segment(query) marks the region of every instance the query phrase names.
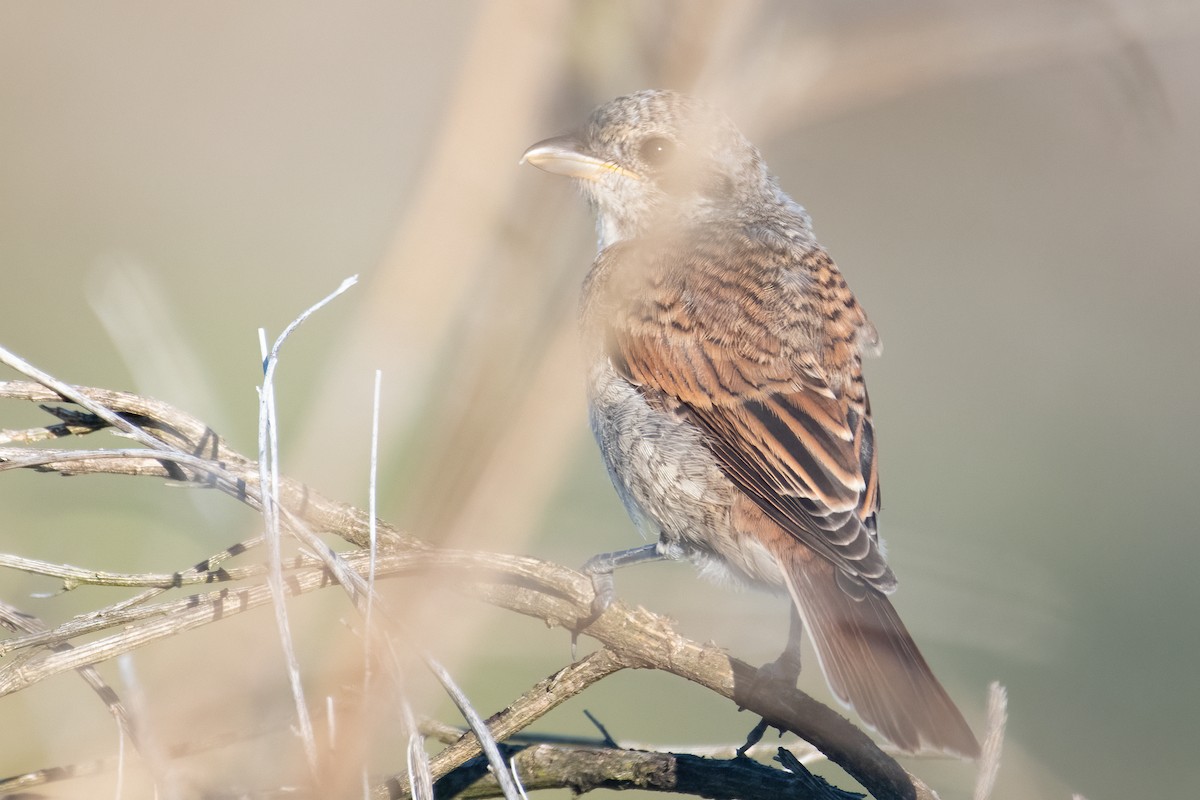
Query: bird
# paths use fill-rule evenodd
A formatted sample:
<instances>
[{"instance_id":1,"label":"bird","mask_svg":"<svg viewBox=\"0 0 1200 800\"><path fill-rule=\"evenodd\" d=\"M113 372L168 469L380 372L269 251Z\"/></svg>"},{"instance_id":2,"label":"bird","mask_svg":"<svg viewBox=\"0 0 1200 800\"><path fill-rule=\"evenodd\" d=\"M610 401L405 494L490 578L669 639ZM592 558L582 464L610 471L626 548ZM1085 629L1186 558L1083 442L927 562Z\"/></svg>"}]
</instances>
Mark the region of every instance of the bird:
<instances>
[{"instance_id":1,"label":"bird","mask_svg":"<svg viewBox=\"0 0 1200 800\"><path fill-rule=\"evenodd\" d=\"M820 668L836 697L900 750L978 758L979 744L963 716L931 670L889 599L897 584L878 535L880 496L875 432L862 369L863 357L879 352L879 335L826 250L817 242L808 212L784 192L757 149L727 116L705 101L676 91L655 89L630 93L599 106L579 129L529 146L521 162L574 179L596 216L599 251L583 283L579 316L590 424L613 484L634 523L653 544L596 556L584 566L594 581L598 612L614 602L613 569L650 559L692 561L703 574L789 594L793 624L785 653L760 671L772 680L799 679L801 630L811 638Z\"/></svg>"}]
</instances>

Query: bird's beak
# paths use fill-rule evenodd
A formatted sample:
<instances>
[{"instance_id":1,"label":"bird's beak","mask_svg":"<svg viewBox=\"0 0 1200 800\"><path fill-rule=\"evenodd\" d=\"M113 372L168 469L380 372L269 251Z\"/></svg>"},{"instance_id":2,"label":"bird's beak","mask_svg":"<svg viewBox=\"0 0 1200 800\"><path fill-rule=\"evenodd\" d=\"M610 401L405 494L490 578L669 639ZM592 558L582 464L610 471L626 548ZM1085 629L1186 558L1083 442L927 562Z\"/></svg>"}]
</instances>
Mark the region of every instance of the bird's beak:
<instances>
[{"instance_id":1,"label":"bird's beak","mask_svg":"<svg viewBox=\"0 0 1200 800\"><path fill-rule=\"evenodd\" d=\"M613 173L641 181L641 176L612 162L603 160L586 153L582 144L575 136L567 135L543 140L534 144L525 151L520 163L528 163L547 172L585 180L598 181Z\"/></svg>"}]
</instances>

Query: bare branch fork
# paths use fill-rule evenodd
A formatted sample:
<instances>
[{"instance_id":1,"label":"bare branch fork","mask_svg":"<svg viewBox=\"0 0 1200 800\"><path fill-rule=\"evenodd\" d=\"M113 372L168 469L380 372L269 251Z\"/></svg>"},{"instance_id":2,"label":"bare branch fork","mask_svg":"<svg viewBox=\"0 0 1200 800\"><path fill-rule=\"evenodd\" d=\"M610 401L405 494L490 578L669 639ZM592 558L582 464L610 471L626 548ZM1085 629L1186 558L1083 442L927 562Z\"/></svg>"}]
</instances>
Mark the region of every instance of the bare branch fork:
<instances>
[{"instance_id":1,"label":"bare branch fork","mask_svg":"<svg viewBox=\"0 0 1200 800\"><path fill-rule=\"evenodd\" d=\"M663 617L618 603L593 620L591 581L575 570L529 557L435 548L381 521L375 521L378 546L373 569L377 579L437 571L454 574L453 585L486 602L596 639L602 648L542 681L486 722L496 741L507 741L553 708L611 674L628 668L661 670L695 682L813 744L878 798L928 798L936 795L839 714L798 690L762 692L755 687L756 669L717 648L682 638ZM64 384L0 350L5 361L36 381L0 382L0 397L38 403L57 420L43 427L0 432L0 470L29 469L66 475L107 474L146 475L211 487L259 510L262 505L260 465L236 452L202 422L166 404L133 394ZM261 542L253 539L179 573L149 576L122 576L4 556L0 565L62 579L67 589L83 585L138 585L146 590L131 600L47 630L27 623L15 637L0 643L0 697L67 670L80 670L143 645L272 602L265 567L223 568L219 562ZM531 789L556 783L582 789L622 785L689 793L718 797L779 797L782 779L793 797L847 797L787 762L787 773L744 759L725 761L623 751L589 755L575 749L549 744L522 750L514 762ZM286 593L297 594L341 583L359 608L368 593L372 520L363 510L325 498L280 475L273 486L284 527L306 545L302 556L279 563ZM482 750L476 734L466 732L431 758L428 768L434 782L467 774ZM28 445L113 428L148 449L68 450ZM406 768L374 784L372 797L409 796ZM184 598L150 601L165 590L211 583L219 588ZM363 550L337 556L317 535L333 534ZM632 778L631 763L671 763L667 773L646 769L635 774L660 776L655 779ZM0 614L0 625L21 614ZM481 784L471 791L499 794ZM98 638L73 644L84 633ZM62 408L61 403L77 404L83 411ZM101 692L111 707L120 700Z\"/></svg>"}]
</instances>

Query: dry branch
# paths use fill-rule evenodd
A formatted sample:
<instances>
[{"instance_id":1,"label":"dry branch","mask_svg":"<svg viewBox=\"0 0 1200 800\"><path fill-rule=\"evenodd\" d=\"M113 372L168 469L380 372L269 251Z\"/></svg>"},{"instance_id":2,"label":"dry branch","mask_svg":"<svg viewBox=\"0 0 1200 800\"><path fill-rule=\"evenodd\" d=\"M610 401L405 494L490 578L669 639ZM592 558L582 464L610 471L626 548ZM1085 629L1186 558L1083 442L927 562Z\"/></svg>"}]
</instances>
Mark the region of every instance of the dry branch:
<instances>
[{"instance_id":1,"label":"dry branch","mask_svg":"<svg viewBox=\"0 0 1200 800\"><path fill-rule=\"evenodd\" d=\"M679 635L664 617L617 603L598 618L591 618L592 583L577 571L535 559L505 554L437 549L379 522L380 547L375 569L378 578L420 571L454 573L456 586L487 602L596 639L603 648L536 685L487 723L499 741L525 728L556 705L617 670L629 668L661 670L693 681L812 743L878 798L927 798L935 795L839 714L800 691L755 686L756 669L711 645L702 645ZM112 452L33 449L26 446L0 447L0 470L24 467L70 475L106 473L152 475L209 486L258 508L258 465L233 450L205 424L165 404L130 394L94 388L71 387L73 395L105 408L123 422L168 445L163 451ZM64 670L84 667L154 641L270 602L266 584L229 588L141 607L116 609L5 644L5 650L24 649L22 656L0 669L0 695L17 691ZM335 535L361 548L369 541L369 515L358 509L325 499L295 481L280 480L281 505L313 531ZM25 443L108 428L112 418L42 406L60 421L41 429L3 432L4 441ZM648 759L672 759L673 770L698 769L697 784L677 782L669 791L699 791L696 786L719 786L730 762L611 750L623 767ZM296 594L327 586L334 580L327 560L309 555L286 563L288 591ZM481 752L474 734L467 734L432 758L434 780L461 768ZM62 394L35 383L0 381L0 396L45 404L65 402ZM99 575L29 564L31 571L57 575L69 583L102 582ZM340 555L339 562L357 580L369 570L366 551ZM526 750L517 761L554 757L559 765L579 763L580 753L561 758L552 750ZM58 652L53 647L81 634L114 629L113 633ZM401 773L377 789L377 796L390 796L407 783ZM162 586L162 576L131 576L129 585ZM252 570L235 574L222 571L221 580L251 576ZM175 586L204 581L201 570ZM787 773L769 771L795 782Z\"/></svg>"},{"instance_id":2,"label":"dry branch","mask_svg":"<svg viewBox=\"0 0 1200 800\"><path fill-rule=\"evenodd\" d=\"M746 758L715 761L693 755L593 747L564 747L547 744L539 744L517 749L512 756L516 770L526 790L567 788L579 794L595 789L641 789L701 796L718 800L777 800L784 797L808 800L857 800L863 795L843 791L829 785L794 761L795 771L780 771ZM447 795L463 798L491 798L499 795L498 788L480 760L473 760L458 771L455 782L445 785Z\"/></svg>"}]
</instances>

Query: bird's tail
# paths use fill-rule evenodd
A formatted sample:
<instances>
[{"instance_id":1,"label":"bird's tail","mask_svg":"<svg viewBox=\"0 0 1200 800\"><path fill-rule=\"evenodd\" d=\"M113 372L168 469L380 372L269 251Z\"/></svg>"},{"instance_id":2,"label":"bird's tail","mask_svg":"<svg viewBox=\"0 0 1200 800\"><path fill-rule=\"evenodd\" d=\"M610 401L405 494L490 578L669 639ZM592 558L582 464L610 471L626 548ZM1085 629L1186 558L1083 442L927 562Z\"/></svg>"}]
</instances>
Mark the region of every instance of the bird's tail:
<instances>
[{"instance_id":1,"label":"bird's tail","mask_svg":"<svg viewBox=\"0 0 1200 800\"><path fill-rule=\"evenodd\" d=\"M855 597L839 584L833 565L818 557L784 570L787 587L814 644L821 668L835 695L853 708L865 722L901 749L911 752L939 752L977 759L980 746L964 718L928 666L886 595L865 586Z\"/></svg>"}]
</instances>

